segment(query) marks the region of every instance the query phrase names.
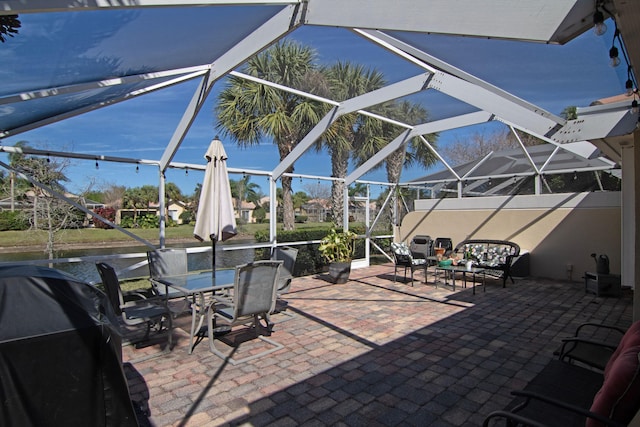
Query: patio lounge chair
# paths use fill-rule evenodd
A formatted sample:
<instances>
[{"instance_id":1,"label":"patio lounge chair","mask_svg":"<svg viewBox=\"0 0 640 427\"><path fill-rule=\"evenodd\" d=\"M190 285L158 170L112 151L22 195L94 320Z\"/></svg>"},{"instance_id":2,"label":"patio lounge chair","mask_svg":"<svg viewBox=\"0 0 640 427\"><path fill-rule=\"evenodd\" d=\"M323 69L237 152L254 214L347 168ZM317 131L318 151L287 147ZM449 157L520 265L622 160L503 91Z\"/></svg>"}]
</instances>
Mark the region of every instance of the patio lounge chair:
<instances>
[{"instance_id":1,"label":"patio lounge chair","mask_svg":"<svg viewBox=\"0 0 640 427\"><path fill-rule=\"evenodd\" d=\"M563 339L563 343L558 352L560 360L567 361L571 363L578 362L597 369L604 371L608 361L615 351L619 343L625 332L623 329L614 326L588 322L577 326L574 336ZM605 339L585 338L587 330L592 330L592 335L600 333L610 335Z\"/></svg>"},{"instance_id":2,"label":"patio lounge chair","mask_svg":"<svg viewBox=\"0 0 640 427\"><path fill-rule=\"evenodd\" d=\"M273 325L268 317L275 308L278 278L283 261L258 261L236 267L233 293L232 297L214 296L215 301L208 307L207 314L209 343L211 352L234 365L258 358L283 348L284 346L260 334L259 329L263 329L269 336ZM235 359L218 349L215 344L216 337L215 335L216 327L220 325L227 326L244 325L249 324L258 339L272 346L265 350L240 359ZM267 326L262 326L261 319L265 322Z\"/></svg>"},{"instance_id":3,"label":"patio lounge chair","mask_svg":"<svg viewBox=\"0 0 640 427\"><path fill-rule=\"evenodd\" d=\"M434 255L433 250L434 241L432 239L429 235L417 235L412 238L409 248L414 259L423 259L427 260Z\"/></svg>"},{"instance_id":4,"label":"patio lounge chair","mask_svg":"<svg viewBox=\"0 0 640 427\"><path fill-rule=\"evenodd\" d=\"M403 242L399 243L393 242L391 246L394 258L394 283L396 280L398 267L404 267L404 280L406 283L407 275L407 269L410 269L411 275L411 284L413 287L414 275L414 271L417 269L424 269L425 281L426 283L427 267L427 262L426 258L414 258L408 246Z\"/></svg>"},{"instance_id":5,"label":"patio lounge chair","mask_svg":"<svg viewBox=\"0 0 640 427\"><path fill-rule=\"evenodd\" d=\"M539 374L530 381L524 390L511 392L517 397L503 410L494 412L488 415L482 426L498 425L492 421L500 419L507 420L508 425L549 426L584 426L589 427L638 425L640 414L640 321L636 321L627 331L607 362L603 373L555 359L550 361Z\"/></svg>"},{"instance_id":6,"label":"patio lounge chair","mask_svg":"<svg viewBox=\"0 0 640 427\"><path fill-rule=\"evenodd\" d=\"M165 321L167 325L168 345L168 349L172 350L172 318L171 313L164 303L164 299L156 298L147 299L140 295L131 295L127 298L123 295L117 275L112 266L102 262L97 262L96 266L100 275L106 293L115 313L121 317L124 324L128 326L146 325L145 337L133 343L136 344L148 340L151 329L162 330Z\"/></svg>"}]
</instances>

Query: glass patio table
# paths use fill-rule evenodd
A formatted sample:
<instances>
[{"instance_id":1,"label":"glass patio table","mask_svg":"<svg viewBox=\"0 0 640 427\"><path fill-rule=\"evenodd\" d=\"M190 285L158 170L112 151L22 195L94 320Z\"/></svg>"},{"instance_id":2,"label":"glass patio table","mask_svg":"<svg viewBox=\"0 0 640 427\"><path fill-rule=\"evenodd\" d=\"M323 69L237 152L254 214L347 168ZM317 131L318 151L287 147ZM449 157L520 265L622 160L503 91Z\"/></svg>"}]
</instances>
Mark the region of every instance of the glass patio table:
<instances>
[{"instance_id":1,"label":"glass patio table","mask_svg":"<svg viewBox=\"0 0 640 427\"><path fill-rule=\"evenodd\" d=\"M193 350L193 343L195 336L202 328L207 309L205 301L207 293L213 293L233 288L235 276L235 269L227 269L223 270L217 270L214 278L211 271L192 273L182 275L166 276L153 279L159 284L165 285L192 299L191 306L192 316L190 336L190 341L188 352L190 355Z\"/></svg>"},{"instance_id":2,"label":"glass patio table","mask_svg":"<svg viewBox=\"0 0 640 427\"><path fill-rule=\"evenodd\" d=\"M482 280L483 292L486 292L486 269L478 267L467 267L464 265L447 265L445 266L435 265L435 283L437 289L438 277L438 271L444 271L445 285L448 285L447 278L447 272L451 272L453 289L455 292L455 273L462 273L464 286L466 289L467 279L467 273L472 274L473 292L475 296L475 281L476 275L482 275Z\"/></svg>"}]
</instances>

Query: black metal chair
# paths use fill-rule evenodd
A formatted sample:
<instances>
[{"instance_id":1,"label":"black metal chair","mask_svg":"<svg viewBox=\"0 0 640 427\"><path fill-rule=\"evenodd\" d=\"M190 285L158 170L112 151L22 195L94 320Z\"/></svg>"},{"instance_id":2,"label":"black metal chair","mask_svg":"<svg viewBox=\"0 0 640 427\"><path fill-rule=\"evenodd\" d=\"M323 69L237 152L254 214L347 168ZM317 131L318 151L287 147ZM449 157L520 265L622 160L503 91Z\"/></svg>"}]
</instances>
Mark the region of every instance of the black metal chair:
<instances>
[{"instance_id":1,"label":"black metal chair","mask_svg":"<svg viewBox=\"0 0 640 427\"><path fill-rule=\"evenodd\" d=\"M113 267L108 264L99 261L96 266L100 275L106 293L115 313L121 317L124 324L128 326L146 325L145 337L133 343L136 344L149 339L149 334L152 329L162 330L165 321L167 325L168 349L172 350L172 319L171 312L164 303L164 298L145 298L139 294L129 294L127 299L121 290L118 277Z\"/></svg>"},{"instance_id":2,"label":"black metal chair","mask_svg":"<svg viewBox=\"0 0 640 427\"><path fill-rule=\"evenodd\" d=\"M414 258L410 249L404 242L400 243L392 242L391 247L394 258L394 283L396 280L398 267L404 267L404 280L406 283L407 275L407 269L410 269L411 275L411 284L413 287L414 275L415 270L424 269L425 281L426 283L427 267L427 260L424 258Z\"/></svg>"},{"instance_id":3,"label":"black metal chair","mask_svg":"<svg viewBox=\"0 0 640 427\"><path fill-rule=\"evenodd\" d=\"M434 244L434 251L438 248L444 248L445 250L443 254L443 257L447 258L448 257L452 254L453 250L453 245L452 240L451 238L443 237L439 237L435 239Z\"/></svg>"}]
</instances>

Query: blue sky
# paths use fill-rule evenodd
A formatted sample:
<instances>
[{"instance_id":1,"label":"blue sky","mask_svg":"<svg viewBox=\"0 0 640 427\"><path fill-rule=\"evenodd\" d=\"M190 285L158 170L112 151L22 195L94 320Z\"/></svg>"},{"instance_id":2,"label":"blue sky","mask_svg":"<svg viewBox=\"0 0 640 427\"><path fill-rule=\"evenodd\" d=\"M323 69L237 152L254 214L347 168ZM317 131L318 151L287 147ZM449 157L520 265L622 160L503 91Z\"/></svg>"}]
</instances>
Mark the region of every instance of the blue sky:
<instances>
[{"instance_id":1,"label":"blue sky","mask_svg":"<svg viewBox=\"0 0 640 427\"><path fill-rule=\"evenodd\" d=\"M558 114L569 105L586 106L597 99L623 93L626 76L624 65L615 69L608 66L608 52L613 34L611 29L601 38L589 31L565 46L416 34L402 34L425 51L553 113ZM90 154L155 159L160 158L177 125L197 83L192 81L2 140L2 145L11 145L20 140L28 141L32 146L54 150L71 150ZM316 48L319 63L330 64L340 60L363 64L383 72L390 83L419 74L422 70L369 43L346 29L302 27L288 37ZM67 172L72 181L68 186L73 191L84 189L89 181L95 181L98 187L113 184L129 186L158 185L158 170L144 165L137 174L135 165L103 164L96 170L94 162L73 161ZM213 109L216 96L224 85L222 81L216 84L206 104L193 124L174 160L180 162L204 164L203 152L215 135ZM278 163L277 149L269 140L249 149L242 149L223 139L229 157L228 167L255 170L272 170ZM425 105L432 119L443 118L467 107L433 90L410 98ZM325 153L308 152L294 165L297 173L330 176L329 158ZM177 183L185 194L190 194L203 177L203 173L169 170L166 175L168 181ZM438 144L442 146L477 132L491 132L498 128L496 124L441 133ZM56 20L53 16L24 15L19 37L32 38L46 19ZM416 167L403 173L403 182L442 168L438 166L430 171ZM365 180L386 181L384 171L380 170L366 175ZM302 190L309 181L295 179L293 191ZM251 181L261 185L266 192L266 178L253 177ZM0 56L6 47L0 45Z\"/></svg>"}]
</instances>

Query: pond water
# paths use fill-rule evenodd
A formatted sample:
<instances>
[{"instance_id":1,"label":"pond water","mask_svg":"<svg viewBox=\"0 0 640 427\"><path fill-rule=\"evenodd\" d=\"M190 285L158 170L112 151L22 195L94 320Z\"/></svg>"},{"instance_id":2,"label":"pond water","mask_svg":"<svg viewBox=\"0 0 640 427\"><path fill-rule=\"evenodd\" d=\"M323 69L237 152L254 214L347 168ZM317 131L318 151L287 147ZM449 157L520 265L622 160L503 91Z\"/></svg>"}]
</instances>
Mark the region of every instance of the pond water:
<instances>
[{"instance_id":1,"label":"pond water","mask_svg":"<svg viewBox=\"0 0 640 427\"><path fill-rule=\"evenodd\" d=\"M113 248L99 247L59 251L56 258L93 257L105 257L105 261L114 267L119 273L121 279L144 277L149 277L149 271L146 262L146 252L150 249L146 246L130 246ZM216 269L231 268L241 264L254 261L255 249L222 250L224 243L216 244ZM100 280L95 264L96 258L87 261L67 263L57 263L53 265L54 268L65 271L85 281L95 282ZM191 253L188 256L188 265L189 271L211 269L212 261L211 251ZM31 252L9 253L0 254L0 262L12 262L36 260L44 260L46 256L43 251ZM166 247L202 247L202 244L184 244L168 245ZM133 257L118 259L109 257L115 255L122 255L125 254L139 255ZM141 266L126 272L121 270L139 263ZM232 243L236 245L240 243L249 244L254 242L237 240Z\"/></svg>"}]
</instances>

